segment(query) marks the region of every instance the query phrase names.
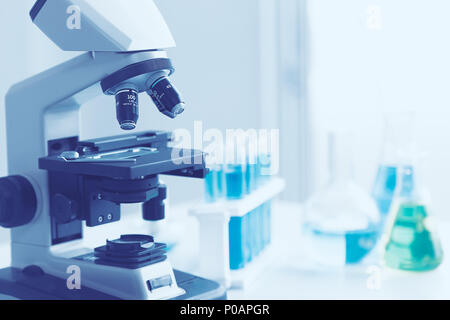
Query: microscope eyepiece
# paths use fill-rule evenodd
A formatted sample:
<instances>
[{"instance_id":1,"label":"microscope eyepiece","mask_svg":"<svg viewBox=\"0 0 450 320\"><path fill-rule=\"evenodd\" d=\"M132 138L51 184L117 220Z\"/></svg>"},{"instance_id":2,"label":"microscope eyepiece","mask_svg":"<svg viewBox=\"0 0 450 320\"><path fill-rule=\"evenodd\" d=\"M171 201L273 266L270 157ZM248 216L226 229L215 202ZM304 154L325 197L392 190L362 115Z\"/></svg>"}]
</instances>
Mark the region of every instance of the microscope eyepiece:
<instances>
[{"instance_id":1,"label":"microscope eyepiece","mask_svg":"<svg viewBox=\"0 0 450 320\"><path fill-rule=\"evenodd\" d=\"M155 104L160 112L171 118L175 118L184 111L185 105L178 91L170 81L168 77L161 77L152 84L150 88L147 92L152 99Z\"/></svg>"},{"instance_id":2,"label":"microscope eyepiece","mask_svg":"<svg viewBox=\"0 0 450 320\"><path fill-rule=\"evenodd\" d=\"M116 107L117 119L120 125L121 129L126 130L131 130L135 129L136 125L139 115L138 94L136 90L130 89L119 90L115 95L116 101Z\"/></svg>"}]
</instances>

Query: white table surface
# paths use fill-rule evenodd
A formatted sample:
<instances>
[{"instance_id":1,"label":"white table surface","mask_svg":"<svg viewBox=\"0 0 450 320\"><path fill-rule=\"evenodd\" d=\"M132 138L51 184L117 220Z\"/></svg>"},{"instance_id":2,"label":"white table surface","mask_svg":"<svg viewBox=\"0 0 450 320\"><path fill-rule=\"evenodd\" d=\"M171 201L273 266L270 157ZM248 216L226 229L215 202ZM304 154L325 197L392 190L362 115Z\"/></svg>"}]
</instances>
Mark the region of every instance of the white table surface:
<instances>
[{"instance_id":1,"label":"white table surface","mask_svg":"<svg viewBox=\"0 0 450 320\"><path fill-rule=\"evenodd\" d=\"M433 271L423 272L408 272L395 270L384 267L379 263L379 256L376 250L360 264L351 267L331 268L322 267L313 263L304 252L300 231L302 206L294 203L275 203L273 215L273 241L271 251L270 262L256 281L244 290L230 290L228 294L230 299L249 299L253 300L278 299L450 299L450 264L447 254L450 254L450 223L442 221L439 225L439 230L444 251L444 261L440 267ZM187 206L172 208L172 214L182 226L178 226L176 233L182 236L179 243L169 255L174 267L184 271L195 273L198 253L198 244L196 240L196 219L186 216ZM3 244L0 248L0 268L9 265L9 247ZM368 285L375 279L376 287Z\"/></svg>"},{"instance_id":2,"label":"white table surface","mask_svg":"<svg viewBox=\"0 0 450 320\"><path fill-rule=\"evenodd\" d=\"M321 267L311 262L302 246L300 230L301 220L301 206L297 204L280 203L276 205L273 229L274 234L273 248L277 255L261 276L259 280L244 291L231 291L229 295L231 299L450 299L450 263L448 257L450 246L450 224L441 222L439 228L444 254L444 261L436 270L425 272L410 272L395 270L380 265L380 249L376 250L359 265L336 268L327 268Z\"/></svg>"},{"instance_id":3,"label":"white table surface","mask_svg":"<svg viewBox=\"0 0 450 320\"><path fill-rule=\"evenodd\" d=\"M450 254L450 222L440 222L438 231L440 235L444 252L444 261L436 270L425 272L410 272L395 270L382 266L380 259L380 248L375 249L360 264L336 268L325 267L315 264L306 254L301 235L301 226L302 206L297 203L276 202L274 206L273 215L273 234L270 259L270 263L266 265L263 273L249 286L244 290L229 290L228 297L232 299L248 299L252 300L277 299L450 299L450 263L446 256ZM172 253L170 258L175 267L195 274L198 251L195 237L186 237ZM196 233L196 222L187 218L183 223L188 231L183 234L192 235ZM180 218L185 207L172 208Z\"/></svg>"}]
</instances>

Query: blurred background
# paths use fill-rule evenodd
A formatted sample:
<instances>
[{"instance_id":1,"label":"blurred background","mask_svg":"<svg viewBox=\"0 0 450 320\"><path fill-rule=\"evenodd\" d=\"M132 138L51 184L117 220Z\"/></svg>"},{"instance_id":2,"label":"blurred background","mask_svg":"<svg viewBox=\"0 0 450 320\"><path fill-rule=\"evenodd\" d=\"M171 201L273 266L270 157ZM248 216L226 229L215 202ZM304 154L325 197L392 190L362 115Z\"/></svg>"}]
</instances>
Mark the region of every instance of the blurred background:
<instances>
[{"instance_id":1,"label":"blurred background","mask_svg":"<svg viewBox=\"0 0 450 320\"><path fill-rule=\"evenodd\" d=\"M437 211L445 216L446 182L450 177L447 165L450 160L450 150L447 146L450 94L447 89L450 82L450 47L445 40L450 22L446 18L450 4L441 0L398 0L394 1L338 0L288 0L208 1L156 0L157 4L165 17L177 42L177 47L169 51L177 69L174 75L177 85L189 103L189 110L179 119L172 121L159 114L148 99L142 99L140 130L186 128L193 131L193 120L203 120L205 128L279 128L281 139L281 174L289 182L284 198L291 200L302 200L326 179L320 163L326 161L326 131L342 128L357 130L356 177L363 185L370 186L375 174L382 141L383 111L414 110L418 117L417 136L419 145L429 153L430 169L427 173ZM64 61L78 54L60 51L29 19L28 12L35 1L25 0L12 3L0 13L0 24L5 45L2 55L2 76L0 80L0 95L4 95L12 84ZM82 109L83 138L121 133L116 126L111 97L100 97ZM198 181L181 179L173 188L179 189L172 201L180 201L201 195L202 188L187 188L186 184L202 184ZM6 175L3 99L1 99L0 172Z\"/></svg>"},{"instance_id":2,"label":"blurred background","mask_svg":"<svg viewBox=\"0 0 450 320\"><path fill-rule=\"evenodd\" d=\"M280 175L287 182L281 200L301 203L327 183L328 175L328 131L350 130L356 133L353 158L354 180L369 192L375 180L383 147L384 121L387 112L406 112L415 114L414 139L420 151L427 154L427 169L423 175L433 199L434 214L440 219L449 220L446 203L450 192L446 183L450 178L449 120L450 116L450 47L448 40L450 2L443 0L243 0L155 0L167 21L178 45L168 52L176 67L174 81L188 103L186 112L174 121L160 115L149 99L142 99L138 130L185 128L192 131L194 120L202 120L204 128L273 128L280 129ZM73 57L76 53L62 52L33 25L27 13L35 0L11 1L6 10L0 10L0 30L3 40L0 85L0 97L4 96L12 84ZM113 98L104 96L92 101L82 109L82 139L121 133L116 124ZM176 204L195 198L202 198L203 181L167 177L165 181L169 185L171 203ZM0 175L7 175L4 114L4 101L0 99ZM0 239L6 239L7 231L0 230Z\"/></svg>"}]
</instances>

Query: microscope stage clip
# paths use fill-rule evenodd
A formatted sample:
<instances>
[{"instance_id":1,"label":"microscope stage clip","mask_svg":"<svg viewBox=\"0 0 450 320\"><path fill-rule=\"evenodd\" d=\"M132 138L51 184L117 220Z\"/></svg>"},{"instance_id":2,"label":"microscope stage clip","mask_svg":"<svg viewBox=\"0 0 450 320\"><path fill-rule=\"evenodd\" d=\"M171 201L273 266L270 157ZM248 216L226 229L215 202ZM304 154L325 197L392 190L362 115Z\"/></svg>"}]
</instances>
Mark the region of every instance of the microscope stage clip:
<instances>
[{"instance_id":1,"label":"microscope stage clip","mask_svg":"<svg viewBox=\"0 0 450 320\"><path fill-rule=\"evenodd\" d=\"M135 148L127 148L110 152L101 153L92 155L82 156L76 151L65 151L60 154L59 158L67 162L95 162L99 163L116 162L131 162L135 163L138 157L148 154L158 152L157 148L141 147Z\"/></svg>"}]
</instances>

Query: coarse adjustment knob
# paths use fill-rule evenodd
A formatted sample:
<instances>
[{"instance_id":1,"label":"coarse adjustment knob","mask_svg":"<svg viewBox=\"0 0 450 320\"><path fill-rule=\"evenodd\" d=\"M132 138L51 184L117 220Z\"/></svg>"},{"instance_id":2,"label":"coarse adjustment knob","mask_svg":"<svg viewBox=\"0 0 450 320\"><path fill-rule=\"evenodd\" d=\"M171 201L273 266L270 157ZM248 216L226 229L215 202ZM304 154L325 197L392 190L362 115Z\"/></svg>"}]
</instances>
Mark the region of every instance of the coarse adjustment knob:
<instances>
[{"instance_id":1,"label":"coarse adjustment knob","mask_svg":"<svg viewBox=\"0 0 450 320\"><path fill-rule=\"evenodd\" d=\"M26 177L15 175L2 178L0 178L0 226L7 228L11 228L24 225L30 222L33 218L36 212L37 206L37 198L33 186Z\"/></svg>"}]
</instances>

